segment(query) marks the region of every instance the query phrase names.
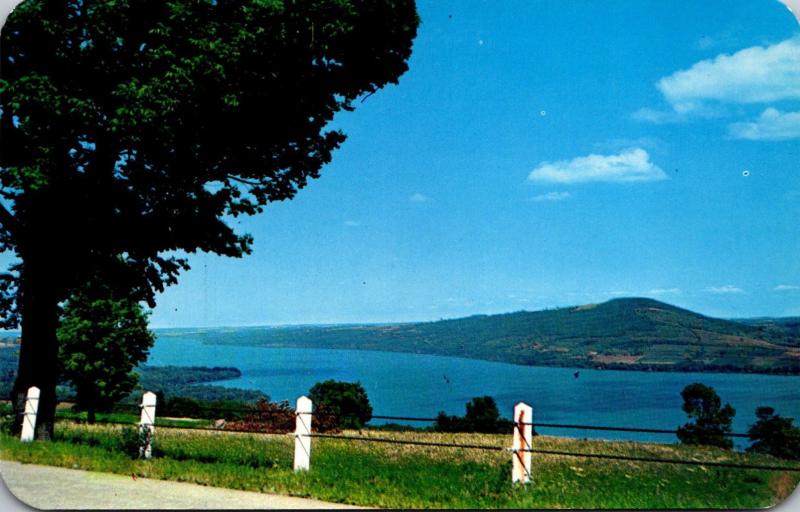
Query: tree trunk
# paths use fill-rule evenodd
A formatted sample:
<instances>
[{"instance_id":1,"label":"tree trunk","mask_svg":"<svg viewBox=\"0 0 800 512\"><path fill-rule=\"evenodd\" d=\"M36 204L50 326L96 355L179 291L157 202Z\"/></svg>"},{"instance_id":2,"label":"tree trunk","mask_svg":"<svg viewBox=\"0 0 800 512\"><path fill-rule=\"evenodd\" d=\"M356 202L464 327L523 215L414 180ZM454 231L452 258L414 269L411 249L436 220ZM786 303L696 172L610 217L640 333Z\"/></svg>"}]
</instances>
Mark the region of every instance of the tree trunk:
<instances>
[{"instance_id":1,"label":"tree trunk","mask_svg":"<svg viewBox=\"0 0 800 512\"><path fill-rule=\"evenodd\" d=\"M15 407L18 412L24 411L25 401L28 389L32 386L38 386L40 392L35 433L35 439L48 440L52 438L55 415L56 397L56 387L58 379L58 345L56 332L58 324L58 299L49 282L47 270L38 273L35 265L24 262L21 279L22 341L20 351L19 368L14 390ZM17 414L16 428L21 428L22 414Z\"/></svg>"},{"instance_id":2,"label":"tree trunk","mask_svg":"<svg viewBox=\"0 0 800 512\"><path fill-rule=\"evenodd\" d=\"M96 412L94 407L90 406L87 410L87 420L88 424L92 425L95 424L96 420Z\"/></svg>"}]
</instances>

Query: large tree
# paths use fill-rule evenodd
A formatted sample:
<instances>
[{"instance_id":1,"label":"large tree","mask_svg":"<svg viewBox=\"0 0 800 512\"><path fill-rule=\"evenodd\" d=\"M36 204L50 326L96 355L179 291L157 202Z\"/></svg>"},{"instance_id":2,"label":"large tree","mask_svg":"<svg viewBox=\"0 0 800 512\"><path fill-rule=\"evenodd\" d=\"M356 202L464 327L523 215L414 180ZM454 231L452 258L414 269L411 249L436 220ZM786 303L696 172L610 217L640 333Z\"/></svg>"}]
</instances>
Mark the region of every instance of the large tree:
<instances>
[{"instance_id":1,"label":"large tree","mask_svg":"<svg viewBox=\"0 0 800 512\"><path fill-rule=\"evenodd\" d=\"M260 212L268 202L290 199L331 160L331 154L344 140L343 132L325 129L337 111L352 109L356 100L396 81L406 69L418 23L414 0L27 0L10 15L0 42L0 242L19 259L0 284L8 314L21 317L22 343L15 395L18 407L29 385L42 388L37 439L52 435L58 350L56 335L60 303L92 275L154 304L154 297L188 265L175 251L205 251L236 258L250 251L251 238L230 228L230 217Z\"/></svg>"}]
</instances>

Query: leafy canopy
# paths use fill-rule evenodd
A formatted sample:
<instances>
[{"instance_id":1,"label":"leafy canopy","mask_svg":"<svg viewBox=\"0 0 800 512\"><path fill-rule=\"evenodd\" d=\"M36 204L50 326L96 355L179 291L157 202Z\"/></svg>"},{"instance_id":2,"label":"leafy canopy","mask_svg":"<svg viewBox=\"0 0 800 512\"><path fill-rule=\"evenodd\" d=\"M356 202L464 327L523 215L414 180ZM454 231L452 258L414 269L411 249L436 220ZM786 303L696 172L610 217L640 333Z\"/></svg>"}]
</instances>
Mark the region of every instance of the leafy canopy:
<instances>
[{"instance_id":1,"label":"leafy canopy","mask_svg":"<svg viewBox=\"0 0 800 512\"><path fill-rule=\"evenodd\" d=\"M360 383L352 383L329 380L315 384L309 391L309 397L314 405L317 412L323 411L337 419L338 426L344 428L361 428L371 419L373 410L365 390Z\"/></svg>"},{"instance_id":2,"label":"leafy canopy","mask_svg":"<svg viewBox=\"0 0 800 512\"><path fill-rule=\"evenodd\" d=\"M115 296L108 287L93 283L83 287L74 293L66 305L58 332L61 373L63 379L71 382L76 392L76 405L78 409L89 411L91 422L95 411L110 409L115 403L129 394L138 382L138 375L134 370L138 364L145 361L155 339L153 333L148 330L146 314L138 302L128 297Z\"/></svg>"},{"instance_id":3,"label":"leafy canopy","mask_svg":"<svg viewBox=\"0 0 800 512\"><path fill-rule=\"evenodd\" d=\"M769 454L780 458L800 460L800 429L793 424L794 419L777 415L772 407L758 407L756 411L757 422L750 427L747 434L754 443L747 449L750 451Z\"/></svg>"},{"instance_id":4,"label":"leafy canopy","mask_svg":"<svg viewBox=\"0 0 800 512\"><path fill-rule=\"evenodd\" d=\"M501 417L495 399L489 395L480 397L473 397L466 405L466 415L463 417L447 415L443 410L439 412L435 421L434 430L442 432L468 432L491 433L506 433L510 431L511 423Z\"/></svg>"},{"instance_id":5,"label":"leafy canopy","mask_svg":"<svg viewBox=\"0 0 800 512\"><path fill-rule=\"evenodd\" d=\"M685 444L692 444L716 446L728 449L732 448L733 444L730 438L723 435L731 432L732 419L735 415L735 410L729 403L722 407L720 398L712 387L706 386L700 383L695 383L686 386L681 393L683 400L682 410L693 420L678 428L677 435L680 441Z\"/></svg>"},{"instance_id":6,"label":"leafy canopy","mask_svg":"<svg viewBox=\"0 0 800 512\"><path fill-rule=\"evenodd\" d=\"M418 22L413 0L31 0L16 7L2 33L0 89L0 199L11 208L0 207L0 248L15 250L23 263L22 271L34 269L62 299L91 272L104 272L105 281L116 281L150 301L188 265L174 250L203 251L237 257L250 251L251 236L234 232L227 222L234 216L257 213L269 202L289 199L319 173L345 138L342 132L325 128L337 111L351 110L356 99L397 81L406 68ZM33 265L43 258L49 265Z\"/></svg>"}]
</instances>

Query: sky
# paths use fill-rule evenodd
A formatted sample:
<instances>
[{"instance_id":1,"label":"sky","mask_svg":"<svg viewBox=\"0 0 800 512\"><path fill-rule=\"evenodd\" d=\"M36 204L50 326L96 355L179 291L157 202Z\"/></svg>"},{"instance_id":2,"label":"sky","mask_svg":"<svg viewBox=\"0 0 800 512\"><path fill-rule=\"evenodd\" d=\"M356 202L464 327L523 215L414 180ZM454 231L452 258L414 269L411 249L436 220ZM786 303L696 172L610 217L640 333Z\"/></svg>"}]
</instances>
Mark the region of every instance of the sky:
<instances>
[{"instance_id":1,"label":"sky","mask_svg":"<svg viewBox=\"0 0 800 512\"><path fill-rule=\"evenodd\" d=\"M291 201L269 205L262 215L233 221L238 230L255 236L254 253L239 260L204 254L189 255L191 270L160 296L150 319L153 327L416 321L593 303L626 296L649 297L717 317L800 316L800 24L777 0L670 2L644 0L608 2L550 0L546 1L418 0L422 22L406 75L336 118L330 127L342 129L349 137L320 175Z\"/></svg>"}]
</instances>

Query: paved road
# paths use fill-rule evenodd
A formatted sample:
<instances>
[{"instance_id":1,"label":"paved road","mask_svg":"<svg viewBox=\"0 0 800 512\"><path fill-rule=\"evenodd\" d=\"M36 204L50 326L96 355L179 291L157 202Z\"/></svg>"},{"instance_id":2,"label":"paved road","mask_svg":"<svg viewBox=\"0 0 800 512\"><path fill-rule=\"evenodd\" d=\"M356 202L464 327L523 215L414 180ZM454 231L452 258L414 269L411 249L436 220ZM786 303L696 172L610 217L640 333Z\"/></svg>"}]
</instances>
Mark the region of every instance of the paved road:
<instances>
[{"instance_id":1,"label":"paved road","mask_svg":"<svg viewBox=\"0 0 800 512\"><path fill-rule=\"evenodd\" d=\"M40 509L315 509L356 508L315 500L233 490L192 484L157 480L118 475L20 463L2 460L0 464L0 475L10 491L28 505Z\"/></svg>"}]
</instances>

